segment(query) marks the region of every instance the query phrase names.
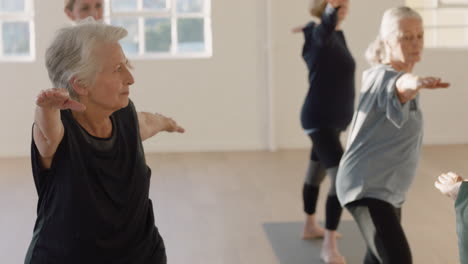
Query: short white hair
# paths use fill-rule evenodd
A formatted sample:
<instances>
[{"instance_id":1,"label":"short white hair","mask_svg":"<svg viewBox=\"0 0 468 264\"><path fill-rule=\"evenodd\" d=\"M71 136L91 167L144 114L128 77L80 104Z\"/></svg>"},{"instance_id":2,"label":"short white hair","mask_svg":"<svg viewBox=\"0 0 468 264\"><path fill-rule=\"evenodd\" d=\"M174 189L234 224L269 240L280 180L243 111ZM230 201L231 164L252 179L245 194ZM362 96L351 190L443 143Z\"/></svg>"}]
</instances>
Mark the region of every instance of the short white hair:
<instances>
[{"instance_id":1,"label":"short white hair","mask_svg":"<svg viewBox=\"0 0 468 264\"><path fill-rule=\"evenodd\" d=\"M45 59L49 77L52 83L55 88L66 88L73 99L78 99L76 94L69 81L74 77L84 85L93 85L95 77L101 66L95 53L96 48L105 43L116 43L127 35L127 31L123 27L112 26L96 22L91 16L75 25L61 28L57 33L49 47L47 49Z\"/></svg>"},{"instance_id":2,"label":"short white hair","mask_svg":"<svg viewBox=\"0 0 468 264\"><path fill-rule=\"evenodd\" d=\"M400 32L399 27L399 22L403 19L410 18L414 18L418 19L422 21L422 17L414 10L409 7L403 6L401 7L397 7L386 10L383 16L378 36L368 47L365 54L366 58L371 65L383 63L389 59L389 54L385 47L385 41L396 41L399 36Z\"/></svg>"}]
</instances>

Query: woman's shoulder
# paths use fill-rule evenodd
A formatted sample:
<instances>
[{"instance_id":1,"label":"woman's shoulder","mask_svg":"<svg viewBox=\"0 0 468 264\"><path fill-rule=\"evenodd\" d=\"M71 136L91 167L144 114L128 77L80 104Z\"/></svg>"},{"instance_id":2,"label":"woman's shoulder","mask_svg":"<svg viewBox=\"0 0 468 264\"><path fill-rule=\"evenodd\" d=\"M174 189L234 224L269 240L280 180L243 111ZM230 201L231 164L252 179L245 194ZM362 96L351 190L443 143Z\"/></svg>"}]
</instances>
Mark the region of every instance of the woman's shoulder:
<instances>
[{"instance_id":1,"label":"woman's shoulder","mask_svg":"<svg viewBox=\"0 0 468 264\"><path fill-rule=\"evenodd\" d=\"M387 75L393 75L398 74L398 70L397 72L391 65L385 64L376 64L367 69L363 72L363 79L376 78L382 78Z\"/></svg>"},{"instance_id":2,"label":"woman's shoulder","mask_svg":"<svg viewBox=\"0 0 468 264\"><path fill-rule=\"evenodd\" d=\"M398 74L398 72L393 69L390 65L382 64L378 64L372 66L364 71L362 75L362 86L361 91L367 91L372 88L370 87L380 86L380 84L384 83L386 79L390 77Z\"/></svg>"},{"instance_id":3,"label":"woman's shoulder","mask_svg":"<svg viewBox=\"0 0 468 264\"><path fill-rule=\"evenodd\" d=\"M309 21L306 25L305 28L314 28L317 24L317 22L316 22L312 20L313 21Z\"/></svg>"},{"instance_id":4,"label":"woman's shoulder","mask_svg":"<svg viewBox=\"0 0 468 264\"><path fill-rule=\"evenodd\" d=\"M396 71L391 65L387 64L377 64L373 65L364 72L371 72L388 71Z\"/></svg>"}]
</instances>

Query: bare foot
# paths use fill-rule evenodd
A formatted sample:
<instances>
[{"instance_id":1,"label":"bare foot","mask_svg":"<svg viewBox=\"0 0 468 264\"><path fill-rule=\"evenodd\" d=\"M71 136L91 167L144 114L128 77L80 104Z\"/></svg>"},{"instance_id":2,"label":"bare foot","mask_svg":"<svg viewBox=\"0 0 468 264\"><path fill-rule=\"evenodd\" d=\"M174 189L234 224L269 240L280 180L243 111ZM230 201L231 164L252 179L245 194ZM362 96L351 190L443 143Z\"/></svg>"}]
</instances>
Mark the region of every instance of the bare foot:
<instances>
[{"instance_id":1,"label":"bare foot","mask_svg":"<svg viewBox=\"0 0 468 264\"><path fill-rule=\"evenodd\" d=\"M327 264L346 264L345 258L337 251L336 250L328 251L323 248L321 254L321 260Z\"/></svg>"},{"instance_id":2,"label":"bare foot","mask_svg":"<svg viewBox=\"0 0 468 264\"><path fill-rule=\"evenodd\" d=\"M322 248L321 253L321 258L325 263L330 264L346 264L345 258L339 253L337 243L336 241L337 237L337 233L336 231L326 230L325 234Z\"/></svg>"},{"instance_id":3,"label":"bare foot","mask_svg":"<svg viewBox=\"0 0 468 264\"><path fill-rule=\"evenodd\" d=\"M306 240L321 239L324 237L325 229L315 223L313 225L311 224L308 225L307 220L304 228L302 239ZM339 239L342 237L341 233L339 233L335 231L335 238Z\"/></svg>"},{"instance_id":4,"label":"bare foot","mask_svg":"<svg viewBox=\"0 0 468 264\"><path fill-rule=\"evenodd\" d=\"M304 227L304 231L303 234L302 239L307 240L316 239L320 239L324 237L325 229L316 224L312 226L307 226L307 223Z\"/></svg>"}]
</instances>

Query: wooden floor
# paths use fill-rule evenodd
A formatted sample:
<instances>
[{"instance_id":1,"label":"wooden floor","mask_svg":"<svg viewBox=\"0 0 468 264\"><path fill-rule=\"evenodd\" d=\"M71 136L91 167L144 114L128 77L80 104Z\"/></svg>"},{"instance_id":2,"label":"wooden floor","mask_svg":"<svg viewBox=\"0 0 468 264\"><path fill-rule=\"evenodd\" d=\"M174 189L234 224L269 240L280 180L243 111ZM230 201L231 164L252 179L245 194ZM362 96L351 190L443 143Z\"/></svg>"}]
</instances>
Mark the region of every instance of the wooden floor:
<instances>
[{"instance_id":1,"label":"wooden floor","mask_svg":"<svg viewBox=\"0 0 468 264\"><path fill-rule=\"evenodd\" d=\"M302 211L301 189L309 151L300 150L274 152L191 153L157 154L147 155L147 161L153 171L151 191L150 195L155 207L156 222L165 241L170 264L237 264L241 263L264 264L290 264L281 262L262 226L271 223L301 222L304 217ZM435 264L458 263L453 204L449 199L439 194L433 186L434 179L442 172L450 170L468 174L468 145L424 147L423 153L416 181L409 193L403 211L403 222L413 253L414 263ZM29 159L0 159L0 262L9 264L21 263L32 235L37 197L32 179ZM323 220L324 200L325 192L321 192L318 210L318 218ZM302 231L299 224L294 236L299 240ZM350 215L345 211L343 221L352 221ZM352 243L353 239L345 238L339 243ZM328 182L324 182L324 188L328 186Z\"/></svg>"}]
</instances>

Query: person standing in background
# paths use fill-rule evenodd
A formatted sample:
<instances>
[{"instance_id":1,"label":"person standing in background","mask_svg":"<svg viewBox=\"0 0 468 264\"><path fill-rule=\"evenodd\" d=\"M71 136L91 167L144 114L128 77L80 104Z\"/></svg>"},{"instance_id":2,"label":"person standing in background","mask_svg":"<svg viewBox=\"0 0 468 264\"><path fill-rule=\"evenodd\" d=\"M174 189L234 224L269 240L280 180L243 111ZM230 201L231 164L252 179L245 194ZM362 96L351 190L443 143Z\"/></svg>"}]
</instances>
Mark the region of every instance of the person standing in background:
<instances>
[{"instance_id":1,"label":"person standing in background","mask_svg":"<svg viewBox=\"0 0 468 264\"><path fill-rule=\"evenodd\" d=\"M342 208L336 195L335 182L339 163L343 153L343 148L340 141L340 133L345 130L351 121L354 110L355 78L355 62L347 46L341 25L348 12L349 0L317 0L310 2L310 12L313 17L319 18L320 22L311 22L304 26L297 27L291 30L295 33L303 32L305 39L302 55L309 72L308 76L309 88L301 112L301 124L306 134L311 138L313 146L303 188L303 199L306 218L303 235L304 239L324 238L321 254L322 260L327 263L345 263L345 259L339 252L337 244L337 230L342 212ZM326 217L325 230L317 224L315 214L320 185L327 173L331 182L326 203Z\"/></svg>"},{"instance_id":2,"label":"person standing in background","mask_svg":"<svg viewBox=\"0 0 468 264\"><path fill-rule=\"evenodd\" d=\"M104 5L103 0L65 0L65 6L64 11L69 19L76 22L91 16L97 21L102 21L103 17L104 9Z\"/></svg>"}]
</instances>

